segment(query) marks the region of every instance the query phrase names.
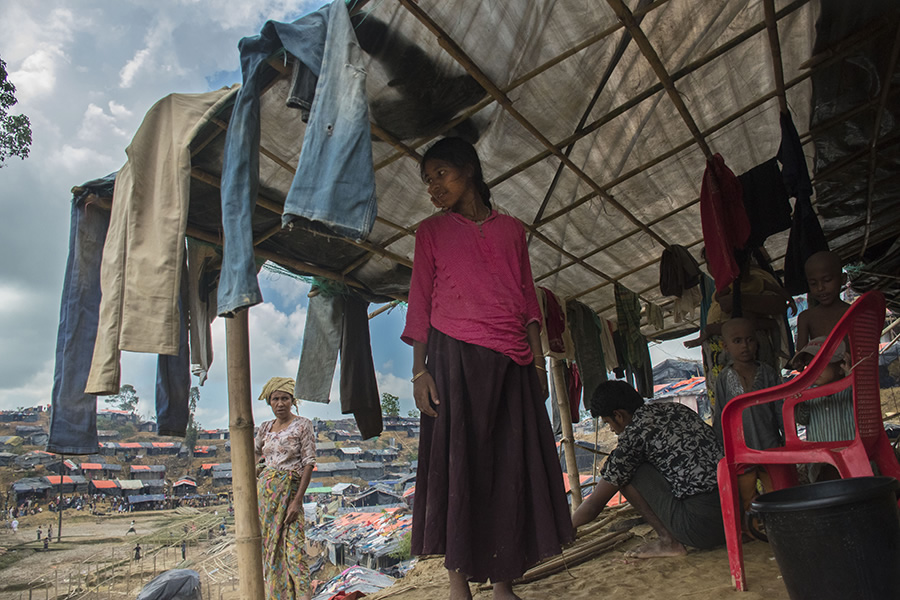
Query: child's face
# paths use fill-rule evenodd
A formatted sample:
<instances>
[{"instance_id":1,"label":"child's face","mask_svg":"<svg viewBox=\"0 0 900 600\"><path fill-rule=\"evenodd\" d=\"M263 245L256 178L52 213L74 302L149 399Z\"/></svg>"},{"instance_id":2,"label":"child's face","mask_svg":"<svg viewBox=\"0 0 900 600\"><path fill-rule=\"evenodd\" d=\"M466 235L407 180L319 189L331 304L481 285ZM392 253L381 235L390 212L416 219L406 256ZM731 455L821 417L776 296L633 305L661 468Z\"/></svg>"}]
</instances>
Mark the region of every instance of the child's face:
<instances>
[{"instance_id":1,"label":"child's face","mask_svg":"<svg viewBox=\"0 0 900 600\"><path fill-rule=\"evenodd\" d=\"M723 345L724 349L732 358L735 362L746 363L755 361L758 344L752 327L745 325L738 325L730 328L725 332L723 332Z\"/></svg>"},{"instance_id":2,"label":"child's face","mask_svg":"<svg viewBox=\"0 0 900 600\"><path fill-rule=\"evenodd\" d=\"M811 262L806 265L806 275L809 288L809 294L821 305L826 307L832 305L839 297L844 278L843 273L839 270L835 270L833 265L828 264L824 262Z\"/></svg>"}]
</instances>

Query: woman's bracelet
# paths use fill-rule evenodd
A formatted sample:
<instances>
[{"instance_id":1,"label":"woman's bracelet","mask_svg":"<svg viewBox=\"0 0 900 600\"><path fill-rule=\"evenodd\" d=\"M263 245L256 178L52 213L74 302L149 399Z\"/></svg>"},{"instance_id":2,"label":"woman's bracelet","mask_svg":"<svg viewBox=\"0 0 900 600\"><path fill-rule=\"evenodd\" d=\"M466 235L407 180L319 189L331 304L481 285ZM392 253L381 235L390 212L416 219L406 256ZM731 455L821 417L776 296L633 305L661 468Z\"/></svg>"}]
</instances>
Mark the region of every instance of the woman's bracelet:
<instances>
[{"instance_id":1,"label":"woman's bracelet","mask_svg":"<svg viewBox=\"0 0 900 600\"><path fill-rule=\"evenodd\" d=\"M420 378L427 373L428 373L427 369L423 369L423 370L417 373L412 377L410 381L414 382Z\"/></svg>"}]
</instances>

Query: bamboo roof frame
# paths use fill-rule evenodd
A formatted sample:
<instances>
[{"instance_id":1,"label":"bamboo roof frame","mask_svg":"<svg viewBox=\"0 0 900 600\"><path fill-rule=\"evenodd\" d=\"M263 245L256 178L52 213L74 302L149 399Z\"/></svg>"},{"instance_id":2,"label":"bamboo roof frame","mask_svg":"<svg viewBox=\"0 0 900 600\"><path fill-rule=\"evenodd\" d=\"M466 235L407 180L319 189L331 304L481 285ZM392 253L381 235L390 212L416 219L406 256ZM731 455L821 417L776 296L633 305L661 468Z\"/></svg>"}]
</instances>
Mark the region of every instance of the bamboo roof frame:
<instances>
[{"instance_id":1,"label":"bamboo roof frame","mask_svg":"<svg viewBox=\"0 0 900 600\"><path fill-rule=\"evenodd\" d=\"M535 280L541 282L577 265L600 281L565 296L573 299L580 298L653 266L657 261L645 262L613 275L588 261L636 235L646 235L664 249L671 244L655 227L697 205L697 199L674 207L664 214L643 220L619 202L610 191L643 172L693 148L699 148L707 158L713 154L708 139L775 99L781 110L787 109L787 94L793 87L805 82L816 72L840 60L873 36L882 34L888 25L883 22L874 22L802 65L807 70L785 82L778 31L778 22L808 5L810 0L795 0L777 9L774 0L762 0L763 18L682 67L668 71L641 26L640 19L667 4L670 0L656 0L631 11L622 0L606 0L619 20L554 56L502 87L494 83L466 52L416 0L396 0L399 4L432 34L440 47L487 91L487 96L441 128L444 132L494 103L523 127L545 149L491 179L488 184L495 187L551 157L589 187L590 191L549 214L542 214L543 206L531 224L525 224L530 236L564 259L557 267L535 272ZM582 51L615 34L626 30L657 76L657 82L590 122L578 127L574 133L554 143L514 106L509 93ZM567 158L567 148L638 105L664 91L690 133L690 138L665 150L653 158L602 184ZM775 87L711 126L701 129L677 90L677 82L738 47L764 31L766 32ZM540 230L594 199L618 211L632 224L631 228L581 254L572 252ZM339 270L316 269L320 276L347 282L353 280L351 274L373 256L407 267L411 266L411 257L389 249L397 242L415 234L419 222L401 223L379 216L377 222L396 231L379 242L342 240L366 252ZM393 146L395 152L375 162L374 168L378 171L402 158L420 160L419 148L437 136L403 142L372 122L373 136ZM883 105L894 96L886 87L880 97L848 111L853 114ZM292 174L296 170L289 162L262 145L259 153ZM220 119L216 123L221 130L193 147L194 155L228 127L228 123ZM259 197L260 206L273 214L280 214L282 203ZM285 78L289 69L279 54L269 64ZM279 234L278 226L255 236L256 245ZM636 291L645 300L665 306L668 302L647 297L653 286ZM316 266L296 260L291 269L311 273ZM824 130L824 123L803 133L803 138L808 141L815 131ZM193 175L214 186L213 179L194 169ZM865 153L873 165L876 143ZM276 80L271 80L262 94L274 86ZM205 232L206 239L211 240L211 232ZM844 167L853 163L849 157ZM605 305L599 312L610 309Z\"/></svg>"}]
</instances>

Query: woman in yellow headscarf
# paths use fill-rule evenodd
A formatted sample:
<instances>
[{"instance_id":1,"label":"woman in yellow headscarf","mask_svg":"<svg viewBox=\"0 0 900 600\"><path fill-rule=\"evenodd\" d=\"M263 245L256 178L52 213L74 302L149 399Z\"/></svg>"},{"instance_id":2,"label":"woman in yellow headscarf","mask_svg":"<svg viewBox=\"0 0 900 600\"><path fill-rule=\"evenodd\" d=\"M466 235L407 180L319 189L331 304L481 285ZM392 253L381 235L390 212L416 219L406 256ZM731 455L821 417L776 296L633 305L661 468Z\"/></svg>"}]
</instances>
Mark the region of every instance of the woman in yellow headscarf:
<instances>
[{"instance_id":1,"label":"woman in yellow headscarf","mask_svg":"<svg viewBox=\"0 0 900 600\"><path fill-rule=\"evenodd\" d=\"M302 500L310 481L315 462L315 436L311 421L292 412L291 408L297 405L294 396L294 379L275 377L267 382L259 398L271 406L275 419L263 423L259 428L255 441L257 461L264 460L264 467L258 477L257 490L263 542L266 597L270 599L308 600L310 596L310 580L309 571L302 554L305 538Z\"/></svg>"}]
</instances>

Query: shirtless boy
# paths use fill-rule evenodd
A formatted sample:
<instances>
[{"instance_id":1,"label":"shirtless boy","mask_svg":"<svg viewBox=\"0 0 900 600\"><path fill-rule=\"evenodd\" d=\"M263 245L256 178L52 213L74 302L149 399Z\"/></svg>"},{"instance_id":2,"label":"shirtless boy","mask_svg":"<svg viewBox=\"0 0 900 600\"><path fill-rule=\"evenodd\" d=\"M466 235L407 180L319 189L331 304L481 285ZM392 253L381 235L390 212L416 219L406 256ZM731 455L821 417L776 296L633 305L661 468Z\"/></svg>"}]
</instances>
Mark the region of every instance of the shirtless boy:
<instances>
[{"instance_id":1,"label":"shirtless boy","mask_svg":"<svg viewBox=\"0 0 900 600\"><path fill-rule=\"evenodd\" d=\"M809 288L808 298L815 298L818 304L802 312L798 317L796 346L803 349L812 339L828 336L849 307L847 303L840 299L840 292L846 278L842 271L840 259L834 252L822 251L812 255L805 263L805 271Z\"/></svg>"}]
</instances>

